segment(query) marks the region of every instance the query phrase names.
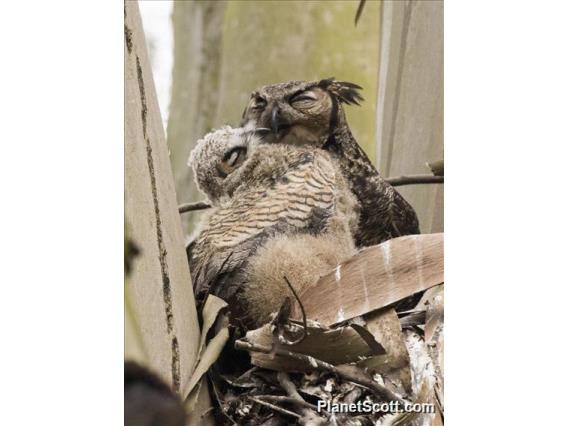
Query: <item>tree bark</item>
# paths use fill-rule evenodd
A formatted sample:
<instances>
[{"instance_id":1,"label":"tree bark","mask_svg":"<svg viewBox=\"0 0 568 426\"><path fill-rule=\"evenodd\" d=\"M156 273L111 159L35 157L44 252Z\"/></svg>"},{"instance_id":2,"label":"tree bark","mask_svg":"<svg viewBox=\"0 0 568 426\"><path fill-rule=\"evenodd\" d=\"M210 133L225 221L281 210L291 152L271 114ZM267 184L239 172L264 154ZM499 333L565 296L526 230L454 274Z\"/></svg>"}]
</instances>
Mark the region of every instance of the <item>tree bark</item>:
<instances>
[{"instance_id":1,"label":"tree bark","mask_svg":"<svg viewBox=\"0 0 568 426\"><path fill-rule=\"evenodd\" d=\"M136 320L126 323L138 328L149 367L180 393L190 378L196 358L200 335L188 264L185 253L183 235L178 211L170 162L145 43L137 2L127 1L125 5L125 211L130 237L139 248L141 254L132 261L132 270L125 288L129 309L127 314ZM127 346L126 357L130 353Z\"/></svg>"},{"instance_id":2,"label":"tree bark","mask_svg":"<svg viewBox=\"0 0 568 426\"><path fill-rule=\"evenodd\" d=\"M174 2L173 12L174 46L174 65L172 81L172 92L167 133L179 204L201 200L205 197L197 189L191 171L187 165L188 156L196 141L213 128L219 125L215 120L218 98L221 51L220 47L223 33L223 21L226 4L222 1L210 2ZM182 221L184 231L187 235L192 232L200 217L198 213L191 215L183 215Z\"/></svg>"},{"instance_id":3,"label":"tree bark","mask_svg":"<svg viewBox=\"0 0 568 426\"><path fill-rule=\"evenodd\" d=\"M377 114L377 144L378 168L383 176L392 176L431 173L426 163L443 158L443 4L442 0L430 1L405 0L382 2L382 14ZM419 217L421 232L443 232L443 186L439 185L402 187L399 191L415 209Z\"/></svg>"}]
</instances>

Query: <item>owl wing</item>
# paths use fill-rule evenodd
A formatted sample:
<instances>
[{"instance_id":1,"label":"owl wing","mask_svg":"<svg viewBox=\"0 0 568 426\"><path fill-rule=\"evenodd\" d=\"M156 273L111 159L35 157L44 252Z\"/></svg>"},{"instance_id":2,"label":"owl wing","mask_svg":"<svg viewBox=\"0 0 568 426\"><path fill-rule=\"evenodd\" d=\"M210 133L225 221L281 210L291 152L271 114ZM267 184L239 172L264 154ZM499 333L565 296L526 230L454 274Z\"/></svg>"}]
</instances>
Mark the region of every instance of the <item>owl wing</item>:
<instances>
[{"instance_id":1,"label":"owl wing","mask_svg":"<svg viewBox=\"0 0 568 426\"><path fill-rule=\"evenodd\" d=\"M417 216L413 208L402 196L399 192L382 178L379 173L359 180L355 179L355 191L361 204L361 211L359 227L356 237L357 246L370 246L378 244L390 239L405 235L419 234L420 232Z\"/></svg>"},{"instance_id":2,"label":"owl wing","mask_svg":"<svg viewBox=\"0 0 568 426\"><path fill-rule=\"evenodd\" d=\"M405 235L419 234L420 232L418 219L415 211L412 207L395 188L391 186L393 193L393 201L391 206L393 219L392 221L392 225L396 233L395 237Z\"/></svg>"},{"instance_id":3,"label":"owl wing","mask_svg":"<svg viewBox=\"0 0 568 426\"><path fill-rule=\"evenodd\" d=\"M316 233L325 228L328 218L335 212L336 192L336 172L327 159L313 152L303 152L291 166L286 173L278 178L269 186L245 188L236 192L229 203L219 208L210 216L208 225L198 238L192 251L190 262L195 294L203 298L211 291L217 295L232 293L231 289L211 289L215 282L226 281L219 278L234 275L265 241L277 234Z\"/></svg>"}]
</instances>

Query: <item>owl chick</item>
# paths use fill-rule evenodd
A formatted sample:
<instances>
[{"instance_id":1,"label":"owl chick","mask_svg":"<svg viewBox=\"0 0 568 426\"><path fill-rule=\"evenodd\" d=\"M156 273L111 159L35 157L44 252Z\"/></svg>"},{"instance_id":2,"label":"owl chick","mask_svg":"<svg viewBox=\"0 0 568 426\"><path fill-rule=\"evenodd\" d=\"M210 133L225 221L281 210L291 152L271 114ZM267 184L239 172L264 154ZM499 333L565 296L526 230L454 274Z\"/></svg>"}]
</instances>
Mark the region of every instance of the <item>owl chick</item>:
<instances>
[{"instance_id":1,"label":"owl chick","mask_svg":"<svg viewBox=\"0 0 568 426\"><path fill-rule=\"evenodd\" d=\"M361 87L352 83L337 81L332 78L316 81L293 81L265 86L254 91L243 114L243 125L249 125L272 128L272 135L266 140L276 143L317 147L329 152L334 160L338 163L360 205L360 219L355 235L357 247L374 245L397 236L420 233L417 216L410 204L389 184L380 175L351 133L343 109L343 104L358 104L362 98L358 91Z\"/></svg>"},{"instance_id":2,"label":"owl chick","mask_svg":"<svg viewBox=\"0 0 568 426\"><path fill-rule=\"evenodd\" d=\"M251 126L244 128L233 128L226 126L218 130L209 133L199 140L190 154L188 166L192 168L198 189L205 195L214 206L218 205L224 196L230 196L234 190L234 183L240 184L239 179L225 179L232 173L240 167L254 147L259 144L261 131L257 131Z\"/></svg>"},{"instance_id":3,"label":"owl chick","mask_svg":"<svg viewBox=\"0 0 568 426\"><path fill-rule=\"evenodd\" d=\"M355 252L352 233L358 222L357 203L339 169L326 152L308 147L263 143L257 132L226 127L203 137L191 153L189 164L193 169L198 186L209 198L213 206L192 246L189 259L196 300L201 304L210 292L229 302L233 319L249 328L265 320L271 312L276 311L289 292L284 277L287 270L289 279L297 290L312 283Z\"/></svg>"}]
</instances>

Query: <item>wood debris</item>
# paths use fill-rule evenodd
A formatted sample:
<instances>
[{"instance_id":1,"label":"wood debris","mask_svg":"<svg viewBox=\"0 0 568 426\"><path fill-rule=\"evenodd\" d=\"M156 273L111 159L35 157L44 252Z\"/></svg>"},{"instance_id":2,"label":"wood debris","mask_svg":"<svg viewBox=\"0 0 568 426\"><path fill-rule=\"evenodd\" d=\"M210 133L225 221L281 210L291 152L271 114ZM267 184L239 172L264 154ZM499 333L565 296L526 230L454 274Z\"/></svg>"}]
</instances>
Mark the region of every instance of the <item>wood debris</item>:
<instances>
[{"instance_id":1,"label":"wood debris","mask_svg":"<svg viewBox=\"0 0 568 426\"><path fill-rule=\"evenodd\" d=\"M362 251L299 295L299 301L291 306L288 300L272 321L233 340L226 348L233 371L228 373L214 366L209 369L210 384L217 407L213 409L217 424L274 425L443 425L443 233L401 237ZM397 312L400 300L414 300L414 306L408 310ZM408 403L425 408L427 412L402 411ZM237 353L250 355L250 362L235 361ZM301 316L300 302L306 314L307 322L298 320ZM218 317L214 309L204 324L212 324L211 316ZM207 346L213 345L214 337Z\"/></svg>"},{"instance_id":2,"label":"wood debris","mask_svg":"<svg viewBox=\"0 0 568 426\"><path fill-rule=\"evenodd\" d=\"M443 233L405 236L389 240L377 246L366 248L349 260L340 265L333 271L320 279L316 285L308 288L300 295L307 317L326 326L331 326L385 307L443 282ZM299 312L296 308L293 314L293 318L299 318Z\"/></svg>"}]
</instances>

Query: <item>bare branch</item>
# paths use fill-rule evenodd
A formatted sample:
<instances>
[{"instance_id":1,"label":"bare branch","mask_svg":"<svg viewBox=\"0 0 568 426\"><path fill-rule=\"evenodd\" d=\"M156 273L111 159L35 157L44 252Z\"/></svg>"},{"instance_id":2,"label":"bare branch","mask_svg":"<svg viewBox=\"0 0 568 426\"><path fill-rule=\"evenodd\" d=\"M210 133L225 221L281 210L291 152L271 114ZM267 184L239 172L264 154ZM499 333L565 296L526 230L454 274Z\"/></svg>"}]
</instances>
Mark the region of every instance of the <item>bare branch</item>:
<instances>
[{"instance_id":1,"label":"bare branch","mask_svg":"<svg viewBox=\"0 0 568 426\"><path fill-rule=\"evenodd\" d=\"M204 210L205 209L211 208L211 205L206 202L201 201L199 202L181 204L178 208L178 211L180 214L192 211Z\"/></svg>"},{"instance_id":2,"label":"bare branch","mask_svg":"<svg viewBox=\"0 0 568 426\"><path fill-rule=\"evenodd\" d=\"M290 379L286 372L278 372L277 379L282 387L290 397L300 401L305 401L298 392L295 385Z\"/></svg>"},{"instance_id":3,"label":"bare branch","mask_svg":"<svg viewBox=\"0 0 568 426\"><path fill-rule=\"evenodd\" d=\"M357 26L359 20L362 14L366 1L367 0L360 0L356 13L355 20L355 26Z\"/></svg>"},{"instance_id":4,"label":"bare branch","mask_svg":"<svg viewBox=\"0 0 568 426\"><path fill-rule=\"evenodd\" d=\"M295 404L301 407L307 408L313 410L317 412L318 410L317 406L309 403L304 400L299 400L295 398L289 396L267 395L257 395L256 398L265 400L269 401L286 403Z\"/></svg>"},{"instance_id":5,"label":"bare branch","mask_svg":"<svg viewBox=\"0 0 568 426\"><path fill-rule=\"evenodd\" d=\"M420 175L409 175L405 176L391 177L384 180L393 186L400 186L416 184L440 184L444 183L444 176Z\"/></svg>"},{"instance_id":6,"label":"bare branch","mask_svg":"<svg viewBox=\"0 0 568 426\"><path fill-rule=\"evenodd\" d=\"M267 407L273 410L289 416L295 417L299 419L302 417L298 414L280 407L257 398L252 396L248 396L248 400L249 399L254 402Z\"/></svg>"}]
</instances>

